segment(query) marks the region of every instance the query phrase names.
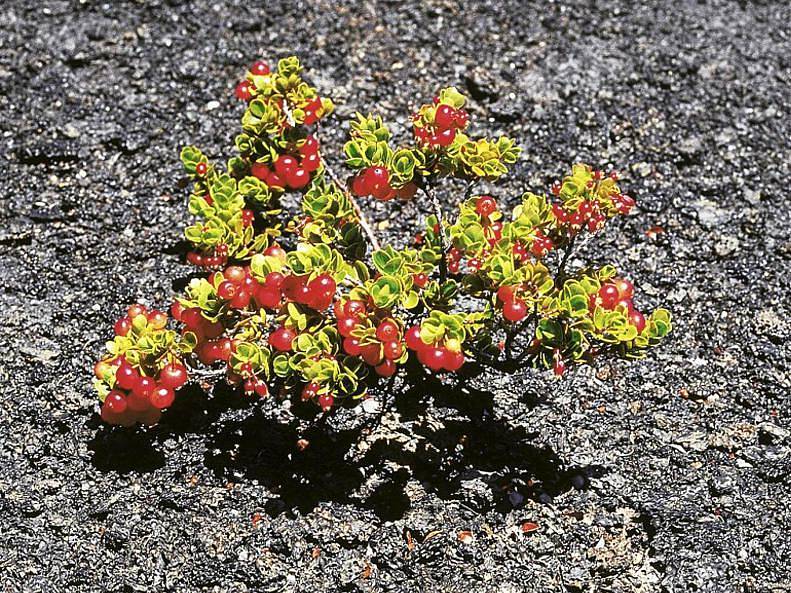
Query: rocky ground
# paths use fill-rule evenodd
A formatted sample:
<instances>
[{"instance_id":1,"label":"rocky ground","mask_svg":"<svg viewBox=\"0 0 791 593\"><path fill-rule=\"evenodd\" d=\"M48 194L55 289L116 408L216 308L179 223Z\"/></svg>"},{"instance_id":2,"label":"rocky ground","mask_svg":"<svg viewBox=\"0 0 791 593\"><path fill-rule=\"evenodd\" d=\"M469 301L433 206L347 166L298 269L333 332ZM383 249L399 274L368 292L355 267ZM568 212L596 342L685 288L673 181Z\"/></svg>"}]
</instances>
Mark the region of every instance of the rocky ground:
<instances>
[{"instance_id":1,"label":"rocky ground","mask_svg":"<svg viewBox=\"0 0 791 593\"><path fill-rule=\"evenodd\" d=\"M0 338L5 352L0 365L0 589L11 592L472 591L476 592L567 591L786 591L791 589L791 434L789 424L789 232L791 9L786 2L656 2L633 8L628 2L365 2L269 2L259 9L248 3L11 1L0 7L0 178L5 189L0 198ZM468 393L406 386L398 390L395 408L371 434L360 434L358 419L347 414L309 435L313 445L302 454L292 448L298 429L274 401L254 406L227 392L184 397L156 430L138 434L107 430L97 419L89 370L123 305L137 300L162 306L190 273L179 259L181 228L188 219L178 148L194 142L215 156L228 155L241 109L230 93L245 64L260 55L271 60L293 53L302 56L315 83L338 102L338 122L355 111L379 108L390 121L405 122L409 111L443 84L456 84L472 96L475 125L483 132L515 134L526 148L517 170L497 196L513 205L524 188L542 190L576 160L620 168L641 209L583 255L631 271L644 307L667 306L675 316L674 336L641 363L605 362L558 382L532 371L513 378L485 377ZM376 207L371 213L384 237L396 237L415 212ZM341 128L327 139L336 150L344 138Z\"/></svg>"}]
</instances>

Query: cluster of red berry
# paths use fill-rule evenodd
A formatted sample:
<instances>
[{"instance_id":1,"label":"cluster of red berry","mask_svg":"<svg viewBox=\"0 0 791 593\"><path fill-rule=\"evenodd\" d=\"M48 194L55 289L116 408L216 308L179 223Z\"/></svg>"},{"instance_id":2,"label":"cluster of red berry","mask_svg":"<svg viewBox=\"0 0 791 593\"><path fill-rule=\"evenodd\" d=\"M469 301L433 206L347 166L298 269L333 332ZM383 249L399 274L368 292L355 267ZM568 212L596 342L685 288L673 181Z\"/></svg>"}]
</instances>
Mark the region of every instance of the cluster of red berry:
<instances>
[{"instance_id":1,"label":"cluster of red berry","mask_svg":"<svg viewBox=\"0 0 791 593\"><path fill-rule=\"evenodd\" d=\"M465 361L461 343L458 339L450 338L443 341L430 344L423 341L421 337L421 329L420 325L414 325L406 333L405 340L408 348L416 353L419 362L435 372L443 370L455 372L461 368Z\"/></svg>"},{"instance_id":2,"label":"cluster of red berry","mask_svg":"<svg viewBox=\"0 0 791 593\"><path fill-rule=\"evenodd\" d=\"M355 332L371 315L365 302L356 300L349 300L345 302L337 301L334 308L338 330L343 339L342 348L348 355L361 357L365 363L373 367L377 374L384 377L390 377L397 371L395 362L403 355L403 347L401 330L398 324L391 318L385 318L376 325L375 335L376 341L368 341L362 346L360 339L354 336Z\"/></svg>"},{"instance_id":3,"label":"cluster of red berry","mask_svg":"<svg viewBox=\"0 0 791 593\"><path fill-rule=\"evenodd\" d=\"M397 197L403 199L410 199L414 197L418 188L414 182L410 182L397 189L393 188L390 184L390 175L388 169L382 166L372 166L363 170L352 179L351 184L351 191L355 196L362 197L370 196L382 201L387 201Z\"/></svg>"},{"instance_id":4,"label":"cluster of red berry","mask_svg":"<svg viewBox=\"0 0 791 593\"><path fill-rule=\"evenodd\" d=\"M305 140L301 147L293 154L281 154L271 167L263 163L256 162L251 165L251 174L268 185L269 187L283 189L287 188L297 190L302 189L311 181L311 174L319 168L321 164L318 140L310 134Z\"/></svg>"},{"instance_id":5,"label":"cluster of red berry","mask_svg":"<svg viewBox=\"0 0 791 593\"><path fill-rule=\"evenodd\" d=\"M191 264L200 267L212 269L218 268L227 264L228 260L228 246L225 244L220 244L213 249L212 253L204 254L197 251L189 251L186 255L186 261ZM251 211L247 210L242 212L244 218L244 212L249 212L254 215ZM252 224L252 218L249 223Z\"/></svg>"},{"instance_id":6,"label":"cluster of red berry","mask_svg":"<svg viewBox=\"0 0 791 593\"><path fill-rule=\"evenodd\" d=\"M634 288L632 283L628 280L624 278L616 278L602 285L597 293L590 296L589 301L589 308L592 313L598 305L607 310L614 310L619 307L623 308L627 314L629 321L636 329L638 333L642 333L646 325L646 319L642 312L635 308L633 302Z\"/></svg>"},{"instance_id":7,"label":"cluster of red berry","mask_svg":"<svg viewBox=\"0 0 791 593\"><path fill-rule=\"evenodd\" d=\"M114 376L113 388L107 395L101 408L101 417L106 422L117 425L130 426L138 422L146 424L154 424L159 421L162 409L169 407L175 399L175 392L186 383L188 377L186 368L177 360L172 360L157 370L154 377L146 375L141 368L136 368L123 355L112 358L100 360L94 366L94 375L103 382ZM140 315L146 316L146 326L152 330L157 331L164 329L168 321L168 316L164 313L156 310L148 312L144 306L136 304L129 307L126 316L119 319L113 327L117 336L127 336L132 329L133 320Z\"/></svg>"},{"instance_id":8,"label":"cluster of red berry","mask_svg":"<svg viewBox=\"0 0 791 593\"><path fill-rule=\"evenodd\" d=\"M251 101L252 95L251 86L252 82L246 79L238 83L235 89L235 95L237 99L247 102ZM270 68L266 62L259 60L252 64L249 71L256 76L262 76L270 74Z\"/></svg>"},{"instance_id":9,"label":"cluster of red berry","mask_svg":"<svg viewBox=\"0 0 791 593\"><path fill-rule=\"evenodd\" d=\"M464 130L469 123L469 115L464 109L456 108L449 104L441 103L439 97L434 97L435 106L433 123L427 123L426 118L426 109L422 109L413 115L415 140L420 144L435 147L446 147L454 142L458 130Z\"/></svg>"},{"instance_id":10,"label":"cluster of red berry","mask_svg":"<svg viewBox=\"0 0 791 593\"><path fill-rule=\"evenodd\" d=\"M525 302L519 298L512 286L504 285L497 290L497 299L502 305L502 313L504 318L508 321L513 323L518 322L525 318L528 312L528 308Z\"/></svg>"}]
</instances>

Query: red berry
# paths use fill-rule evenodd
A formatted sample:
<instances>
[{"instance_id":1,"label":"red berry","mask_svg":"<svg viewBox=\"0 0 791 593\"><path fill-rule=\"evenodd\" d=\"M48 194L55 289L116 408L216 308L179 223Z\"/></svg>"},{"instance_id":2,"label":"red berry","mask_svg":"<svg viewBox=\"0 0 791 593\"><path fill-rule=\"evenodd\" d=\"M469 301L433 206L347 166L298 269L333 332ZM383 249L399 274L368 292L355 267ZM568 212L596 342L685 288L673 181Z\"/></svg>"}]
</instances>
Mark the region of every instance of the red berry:
<instances>
[{"instance_id":1,"label":"red berry","mask_svg":"<svg viewBox=\"0 0 791 593\"><path fill-rule=\"evenodd\" d=\"M353 178L351 186L351 191L355 196L359 197L363 197L370 194L369 189L365 179L364 175L358 175Z\"/></svg>"},{"instance_id":2,"label":"red berry","mask_svg":"<svg viewBox=\"0 0 791 593\"><path fill-rule=\"evenodd\" d=\"M285 250L275 243L269 247L264 251L264 255L276 258L284 262L286 258L286 254Z\"/></svg>"},{"instance_id":3,"label":"red berry","mask_svg":"<svg viewBox=\"0 0 791 593\"><path fill-rule=\"evenodd\" d=\"M343 308L343 316L348 317L353 317L358 318L366 312L367 308L364 302L355 300L350 300L346 302Z\"/></svg>"},{"instance_id":4,"label":"red berry","mask_svg":"<svg viewBox=\"0 0 791 593\"><path fill-rule=\"evenodd\" d=\"M386 359L394 360L399 358L403 352L403 346L399 341L393 340L391 341L387 341L383 343L383 352Z\"/></svg>"},{"instance_id":5,"label":"red berry","mask_svg":"<svg viewBox=\"0 0 791 593\"><path fill-rule=\"evenodd\" d=\"M383 377L389 377L395 374L397 367L393 360L386 359L374 368L377 374Z\"/></svg>"},{"instance_id":6,"label":"red berry","mask_svg":"<svg viewBox=\"0 0 791 593\"><path fill-rule=\"evenodd\" d=\"M252 395L255 391L256 383L254 379L247 379L244 383L243 388L244 392L248 395Z\"/></svg>"},{"instance_id":7,"label":"red berry","mask_svg":"<svg viewBox=\"0 0 791 593\"><path fill-rule=\"evenodd\" d=\"M118 319L114 325L114 333L119 336L126 336L132 328L132 324L131 320L127 317L123 317Z\"/></svg>"},{"instance_id":8,"label":"red berry","mask_svg":"<svg viewBox=\"0 0 791 593\"><path fill-rule=\"evenodd\" d=\"M255 295L255 300L259 307L275 310L279 306L281 298L281 294L279 290L275 288L271 288L267 283L256 288Z\"/></svg>"},{"instance_id":9,"label":"red berry","mask_svg":"<svg viewBox=\"0 0 791 593\"><path fill-rule=\"evenodd\" d=\"M106 375L112 371L112 365L105 360L101 360L96 362L93 368L94 374L97 379L103 380Z\"/></svg>"},{"instance_id":10,"label":"red berry","mask_svg":"<svg viewBox=\"0 0 791 593\"><path fill-rule=\"evenodd\" d=\"M163 409L169 407L173 402L175 398L175 393L170 389L163 386L159 386L150 394L150 401L153 406L158 409Z\"/></svg>"},{"instance_id":11,"label":"red berry","mask_svg":"<svg viewBox=\"0 0 791 593\"><path fill-rule=\"evenodd\" d=\"M419 352L419 358L424 365L434 371L438 371L443 369L445 365L445 355L443 349L433 346L428 346Z\"/></svg>"},{"instance_id":12,"label":"red berry","mask_svg":"<svg viewBox=\"0 0 791 593\"><path fill-rule=\"evenodd\" d=\"M282 155L275 161L274 166L275 172L282 178L287 181L289 173L298 167L298 163L294 157L287 155Z\"/></svg>"},{"instance_id":13,"label":"red berry","mask_svg":"<svg viewBox=\"0 0 791 593\"><path fill-rule=\"evenodd\" d=\"M204 161L200 161L202 162L197 163L195 167L195 171L197 175L203 177L201 176L207 175L206 174L208 170L208 164Z\"/></svg>"},{"instance_id":14,"label":"red berry","mask_svg":"<svg viewBox=\"0 0 791 593\"><path fill-rule=\"evenodd\" d=\"M252 98L252 94L250 88L250 82L247 80L242 80L237 84L234 92L237 99L247 102Z\"/></svg>"},{"instance_id":15,"label":"red berry","mask_svg":"<svg viewBox=\"0 0 791 593\"><path fill-rule=\"evenodd\" d=\"M556 376L562 376L565 372L567 367L565 362L561 357L556 357L553 364L553 371Z\"/></svg>"},{"instance_id":16,"label":"red berry","mask_svg":"<svg viewBox=\"0 0 791 593\"><path fill-rule=\"evenodd\" d=\"M224 280L226 281L221 282L217 289L217 294L219 298L224 300L229 301L235 297L238 290L238 286L233 282L229 280Z\"/></svg>"},{"instance_id":17,"label":"red berry","mask_svg":"<svg viewBox=\"0 0 791 593\"><path fill-rule=\"evenodd\" d=\"M160 385L176 391L185 384L188 378L187 371L185 367L177 363L169 363L161 369L158 377L158 381Z\"/></svg>"},{"instance_id":18,"label":"red berry","mask_svg":"<svg viewBox=\"0 0 791 593\"><path fill-rule=\"evenodd\" d=\"M414 275L413 276L413 284L419 288L425 287L429 280L427 275L423 273L419 273Z\"/></svg>"},{"instance_id":19,"label":"red berry","mask_svg":"<svg viewBox=\"0 0 791 593\"><path fill-rule=\"evenodd\" d=\"M123 414L127 408L127 397L121 392L113 389L107 396L104 402L104 404L112 414Z\"/></svg>"},{"instance_id":20,"label":"red berry","mask_svg":"<svg viewBox=\"0 0 791 593\"><path fill-rule=\"evenodd\" d=\"M394 340L398 339L400 331L397 324L391 320L385 320L378 325L376 332L377 339L383 342Z\"/></svg>"},{"instance_id":21,"label":"red berry","mask_svg":"<svg viewBox=\"0 0 791 593\"><path fill-rule=\"evenodd\" d=\"M204 318L199 308L188 308L182 312L182 321L188 329L195 330L203 324Z\"/></svg>"},{"instance_id":22,"label":"red berry","mask_svg":"<svg viewBox=\"0 0 791 593\"><path fill-rule=\"evenodd\" d=\"M306 401L315 398L320 388L319 384L315 382L312 382L305 385L301 393L302 399Z\"/></svg>"},{"instance_id":23,"label":"red berry","mask_svg":"<svg viewBox=\"0 0 791 593\"><path fill-rule=\"evenodd\" d=\"M454 372L458 371L465 362L465 358L463 352L454 352L443 348L444 360L444 368L449 371Z\"/></svg>"},{"instance_id":24,"label":"red berry","mask_svg":"<svg viewBox=\"0 0 791 593\"><path fill-rule=\"evenodd\" d=\"M310 180L310 173L302 167L297 167L290 170L285 176L285 180L289 187L293 189L300 189L306 186Z\"/></svg>"},{"instance_id":25,"label":"red berry","mask_svg":"<svg viewBox=\"0 0 791 593\"><path fill-rule=\"evenodd\" d=\"M183 305L180 302L176 301L170 306L170 313L173 318L177 321L182 321L182 316L184 309Z\"/></svg>"},{"instance_id":26,"label":"red berry","mask_svg":"<svg viewBox=\"0 0 791 593\"><path fill-rule=\"evenodd\" d=\"M265 287L273 289L280 290L286 277L282 273L278 272L270 272L265 279Z\"/></svg>"},{"instance_id":27,"label":"red berry","mask_svg":"<svg viewBox=\"0 0 791 593\"><path fill-rule=\"evenodd\" d=\"M353 330L357 327L358 321L354 318L348 317L337 320L338 330L342 337L350 337Z\"/></svg>"},{"instance_id":28,"label":"red berry","mask_svg":"<svg viewBox=\"0 0 791 593\"><path fill-rule=\"evenodd\" d=\"M638 333L642 333L645 328L646 324L646 320L643 314L639 311L635 309L632 309L629 315L629 320L632 325L634 325L638 332Z\"/></svg>"},{"instance_id":29,"label":"red berry","mask_svg":"<svg viewBox=\"0 0 791 593\"><path fill-rule=\"evenodd\" d=\"M243 309L249 306L252 296L252 291L246 288L242 288L237 291L234 297L230 300L229 304L232 308L237 309Z\"/></svg>"},{"instance_id":30,"label":"red berry","mask_svg":"<svg viewBox=\"0 0 791 593\"><path fill-rule=\"evenodd\" d=\"M619 299L619 294L616 284L608 283L601 286L598 292L601 302L602 307L609 310L614 309Z\"/></svg>"},{"instance_id":31,"label":"red berry","mask_svg":"<svg viewBox=\"0 0 791 593\"><path fill-rule=\"evenodd\" d=\"M421 329L419 325L414 325L406 332L405 337L405 341L408 348L412 350L417 351L425 348L426 344L421 340L420 333Z\"/></svg>"},{"instance_id":32,"label":"red berry","mask_svg":"<svg viewBox=\"0 0 791 593\"><path fill-rule=\"evenodd\" d=\"M497 298L500 302L505 303L511 302L514 298L513 289L511 286L505 285L499 288L497 292Z\"/></svg>"},{"instance_id":33,"label":"red berry","mask_svg":"<svg viewBox=\"0 0 791 593\"><path fill-rule=\"evenodd\" d=\"M153 390L157 386L157 382L152 377L140 376L138 380L132 389L132 394L140 398L147 398Z\"/></svg>"},{"instance_id":34,"label":"red berry","mask_svg":"<svg viewBox=\"0 0 791 593\"><path fill-rule=\"evenodd\" d=\"M497 204L494 198L490 196L480 196L476 201L476 211L479 215L488 217L497 210Z\"/></svg>"},{"instance_id":35,"label":"red berry","mask_svg":"<svg viewBox=\"0 0 791 593\"><path fill-rule=\"evenodd\" d=\"M466 111L462 109L458 109L455 114L454 123L457 128L462 129L466 128L469 120L469 116Z\"/></svg>"},{"instance_id":36,"label":"red berry","mask_svg":"<svg viewBox=\"0 0 791 593\"><path fill-rule=\"evenodd\" d=\"M318 153L319 145L319 141L312 135L308 135L303 144L299 149L299 153L304 156L306 156Z\"/></svg>"},{"instance_id":37,"label":"red berry","mask_svg":"<svg viewBox=\"0 0 791 593\"><path fill-rule=\"evenodd\" d=\"M346 353L351 356L357 356L361 354L361 348L358 339L353 337L346 337L343 341L343 348Z\"/></svg>"},{"instance_id":38,"label":"red berry","mask_svg":"<svg viewBox=\"0 0 791 593\"><path fill-rule=\"evenodd\" d=\"M634 294L634 287L632 283L628 280L624 278L618 278L613 282L616 288L620 299L631 299Z\"/></svg>"},{"instance_id":39,"label":"red berry","mask_svg":"<svg viewBox=\"0 0 791 593\"><path fill-rule=\"evenodd\" d=\"M147 308L140 304L134 304L129 306L127 310L127 315L129 319L133 319L139 315L145 315L147 312Z\"/></svg>"},{"instance_id":40,"label":"red berry","mask_svg":"<svg viewBox=\"0 0 791 593\"><path fill-rule=\"evenodd\" d=\"M260 76L266 75L270 73L270 69L267 63L263 61L259 60L252 64L250 71L253 75Z\"/></svg>"},{"instance_id":41,"label":"red berry","mask_svg":"<svg viewBox=\"0 0 791 593\"><path fill-rule=\"evenodd\" d=\"M318 404L322 411L327 412L331 409L334 403L334 397L329 394L321 394L318 399Z\"/></svg>"},{"instance_id":42,"label":"red berry","mask_svg":"<svg viewBox=\"0 0 791 593\"><path fill-rule=\"evenodd\" d=\"M456 134L456 129L450 128L441 131L436 134L436 144L440 146L445 147L449 146L454 141Z\"/></svg>"},{"instance_id":43,"label":"red berry","mask_svg":"<svg viewBox=\"0 0 791 593\"><path fill-rule=\"evenodd\" d=\"M296 334L291 330L285 327L281 326L270 334L268 342L275 349L282 352L290 351L292 348L292 343L296 336Z\"/></svg>"},{"instance_id":44,"label":"red berry","mask_svg":"<svg viewBox=\"0 0 791 593\"><path fill-rule=\"evenodd\" d=\"M435 123L438 127L443 129L450 128L455 122L455 117L456 115L455 110L452 106L445 104L441 104L437 106L434 119Z\"/></svg>"},{"instance_id":45,"label":"red berry","mask_svg":"<svg viewBox=\"0 0 791 593\"><path fill-rule=\"evenodd\" d=\"M447 263L448 272L452 274L456 274L459 272L460 268L460 262L457 260L452 260Z\"/></svg>"},{"instance_id":46,"label":"red berry","mask_svg":"<svg viewBox=\"0 0 791 593\"><path fill-rule=\"evenodd\" d=\"M270 173L265 182L270 188L278 188L281 190L286 187L286 182L283 176L273 172Z\"/></svg>"},{"instance_id":47,"label":"red berry","mask_svg":"<svg viewBox=\"0 0 791 593\"><path fill-rule=\"evenodd\" d=\"M517 298L503 304L503 315L506 320L510 322L517 322L523 319L527 314L527 307L525 303Z\"/></svg>"},{"instance_id":48,"label":"red berry","mask_svg":"<svg viewBox=\"0 0 791 593\"><path fill-rule=\"evenodd\" d=\"M116 386L126 390L131 390L139 380L140 376L138 372L124 359L123 359L117 369L115 374Z\"/></svg>"},{"instance_id":49,"label":"red berry","mask_svg":"<svg viewBox=\"0 0 791 593\"><path fill-rule=\"evenodd\" d=\"M321 163L321 159L317 153L313 153L305 156L301 161L300 165L306 172L311 173L317 170Z\"/></svg>"},{"instance_id":50,"label":"red berry","mask_svg":"<svg viewBox=\"0 0 791 593\"><path fill-rule=\"evenodd\" d=\"M254 385L255 393L260 397L265 397L269 395L269 389L266 383L260 380L257 380Z\"/></svg>"},{"instance_id":51,"label":"red berry","mask_svg":"<svg viewBox=\"0 0 791 593\"><path fill-rule=\"evenodd\" d=\"M379 364L383 359L380 346L379 344L370 344L361 348L361 355L364 361L371 366L375 366Z\"/></svg>"},{"instance_id":52,"label":"red berry","mask_svg":"<svg viewBox=\"0 0 791 593\"><path fill-rule=\"evenodd\" d=\"M389 173L386 168L379 166L373 166L365 170L364 174L364 182L368 192L372 194L383 187L389 187Z\"/></svg>"},{"instance_id":53,"label":"red berry","mask_svg":"<svg viewBox=\"0 0 791 593\"><path fill-rule=\"evenodd\" d=\"M251 175L262 181L266 182L268 178L271 174L271 171L267 165L263 163L255 162L251 166Z\"/></svg>"}]
</instances>

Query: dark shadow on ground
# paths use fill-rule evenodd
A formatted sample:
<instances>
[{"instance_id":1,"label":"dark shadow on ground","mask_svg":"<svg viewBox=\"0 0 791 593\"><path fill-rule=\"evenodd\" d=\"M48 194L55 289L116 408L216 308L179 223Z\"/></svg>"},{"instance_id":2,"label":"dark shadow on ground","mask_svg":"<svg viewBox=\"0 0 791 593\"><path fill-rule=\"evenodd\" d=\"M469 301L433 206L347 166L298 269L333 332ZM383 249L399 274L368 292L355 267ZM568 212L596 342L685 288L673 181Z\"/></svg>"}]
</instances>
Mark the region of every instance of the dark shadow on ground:
<instances>
[{"instance_id":1,"label":"dark shadow on ground","mask_svg":"<svg viewBox=\"0 0 791 593\"><path fill-rule=\"evenodd\" d=\"M424 489L446 500L458 500L481 514L493 510L505 513L529 499L545 502L573 488L587 489L588 477L602 473L599 467L567 467L551 448L535 444L537 435L493 415L493 393L472 387L465 380L452 386L428 375L395 389L390 405L410 427L402 432L411 442L407 448L400 439L380 438L355 458L356 447L374 427L372 422L353 420L334 426L311 405L296 405L289 422L277 417L277 405L257 404L221 383L216 386L211 397L196 387L182 394L156 427L146 430L100 428L90 446L94 453L94 465L102 471L154 471L165 463L154 442L175 434L207 433L205 464L218 478L229 480L257 480L275 495L264 507L272 516L287 511L308 512L323 501L353 504L371 510L384 521L401 518L411 505L404 488L410 477L419 481ZM447 409L446 418L440 422L423 422L430 407ZM466 493L464 482L475 478L485 484L484 493ZM251 408L244 417L220 419L225 410Z\"/></svg>"}]
</instances>

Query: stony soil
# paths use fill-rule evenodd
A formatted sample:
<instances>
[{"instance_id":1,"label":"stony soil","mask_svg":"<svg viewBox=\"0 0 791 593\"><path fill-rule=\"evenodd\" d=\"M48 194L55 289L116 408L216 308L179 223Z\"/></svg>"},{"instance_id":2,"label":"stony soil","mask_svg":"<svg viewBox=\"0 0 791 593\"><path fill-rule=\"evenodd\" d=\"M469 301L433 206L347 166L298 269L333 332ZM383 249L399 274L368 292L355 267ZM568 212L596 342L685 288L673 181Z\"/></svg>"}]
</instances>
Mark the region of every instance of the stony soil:
<instances>
[{"instance_id":1,"label":"stony soil","mask_svg":"<svg viewBox=\"0 0 791 593\"><path fill-rule=\"evenodd\" d=\"M5 189L0 199L0 343L0 590L14 592L471 591L475 592L568 591L785 591L791 589L791 442L789 397L789 232L791 9L785 2L656 2L630 8L629 2L365 2L267 2L264 10L246 2L99 2L10 0L0 8L0 178ZM230 93L245 64L260 55L273 59L293 53L304 58L314 82L339 102L338 123L358 110L380 109L390 121L405 122L409 110L443 84L456 84L472 95L475 124L489 134L506 131L521 139L525 155L498 197L513 206L523 189L543 190L575 160L620 168L641 209L582 255L630 270L644 307L668 306L677 320L673 337L641 363L605 362L558 382L533 371L512 378L483 377L467 392L434 386L399 387L394 408L369 435L351 413L310 432L311 448L299 454L293 446L299 427L274 400L254 406L227 392L185 395L156 430L137 434L108 430L98 422L88 371L123 303L165 304L190 272L181 262L180 230L188 218L177 149L191 141L217 156L228 155L240 111ZM395 238L416 211L376 207L371 212L385 238ZM326 140L336 150L344 138L341 127ZM520 529L526 520L539 525L531 534Z\"/></svg>"}]
</instances>

